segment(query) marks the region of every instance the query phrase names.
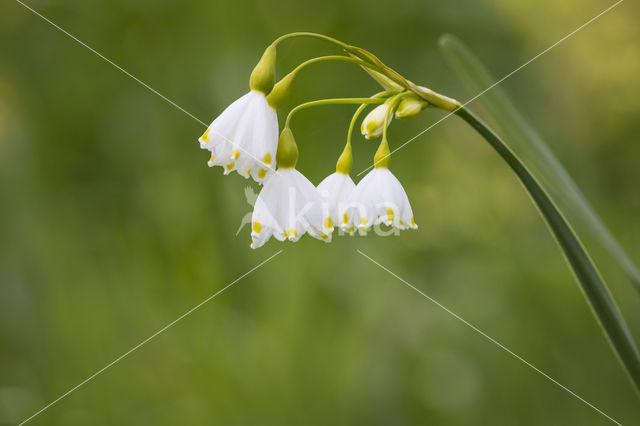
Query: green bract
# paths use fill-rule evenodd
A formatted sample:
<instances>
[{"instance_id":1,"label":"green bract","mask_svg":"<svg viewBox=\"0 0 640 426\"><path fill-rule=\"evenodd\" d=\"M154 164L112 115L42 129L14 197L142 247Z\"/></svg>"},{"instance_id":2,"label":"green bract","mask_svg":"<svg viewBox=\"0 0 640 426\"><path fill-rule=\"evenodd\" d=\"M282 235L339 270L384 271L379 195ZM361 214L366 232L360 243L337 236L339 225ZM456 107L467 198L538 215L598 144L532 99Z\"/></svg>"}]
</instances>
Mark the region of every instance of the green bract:
<instances>
[{"instance_id":1,"label":"green bract","mask_svg":"<svg viewBox=\"0 0 640 426\"><path fill-rule=\"evenodd\" d=\"M294 168L298 157L298 149L292 132L289 127L285 127L282 131L279 138L276 156L276 163L279 168Z\"/></svg>"},{"instance_id":2,"label":"green bract","mask_svg":"<svg viewBox=\"0 0 640 426\"><path fill-rule=\"evenodd\" d=\"M255 90L267 94L271 91L274 83L275 74L276 46L273 44L267 47L260 60L251 73L249 85L251 90Z\"/></svg>"}]
</instances>

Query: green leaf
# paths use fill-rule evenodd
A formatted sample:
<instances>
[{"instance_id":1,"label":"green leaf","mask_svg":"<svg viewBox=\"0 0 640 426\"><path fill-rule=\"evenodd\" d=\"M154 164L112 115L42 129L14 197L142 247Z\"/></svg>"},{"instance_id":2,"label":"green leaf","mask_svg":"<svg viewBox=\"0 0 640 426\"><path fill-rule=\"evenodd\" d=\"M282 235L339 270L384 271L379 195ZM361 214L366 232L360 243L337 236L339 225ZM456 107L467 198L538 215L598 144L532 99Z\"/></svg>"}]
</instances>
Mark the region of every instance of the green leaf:
<instances>
[{"instance_id":1,"label":"green leaf","mask_svg":"<svg viewBox=\"0 0 640 426\"><path fill-rule=\"evenodd\" d=\"M561 248L596 317L611 345L637 390L640 391L640 355L632 336L607 287L585 249L567 221L540 184L522 161L506 144L496 133L471 112L462 106L454 113L466 121L484 137L515 173L526 189L545 220Z\"/></svg>"},{"instance_id":2,"label":"green leaf","mask_svg":"<svg viewBox=\"0 0 640 426\"><path fill-rule=\"evenodd\" d=\"M638 391L640 391L640 354L631 334L604 281L580 240L541 182L516 150L536 159L532 164L538 167L538 173L547 178L547 185L562 181L556 187L556 191L567 194L584 199L571 179L543 142L526 123L510 104L502 91L495 91L486 108L490 107L496 121L506 128L505 133L519 139L511 142L513 149L494 131L474 114L463 106L453 112L473 127L495 150L512 169L531 197L547 224L563 252L591 308L605 335ZM459 41L449 36L442 39L440 43L447 56L458 72L469 85L480 92L491 86L493 82L488 73L474 56ZM601 223L585 201L580 208L588 210L597 221ZM482 86L480 90L476 89L478 85ZM552 165L545 164L553 161Z\"/></svg>"},{"instance_id":3,"label":"green leaf","mask_svg":"<svg viewBox=\"0 0 640 426\"><path fill-rule=\"evenodd\" d=\"M540 136L515 108L504 92L499 86L495 86L481 95L477 100L485 109L491 118L502 131L509 146L533 173L565 215L589 231L606 249L626 273L636 289L640 292L640 271L616 239L607 228L568 173ZM458 39L451 35L445 35L440 38L439 44L449 64L472 93L481 93L496 83L486 69L473 53Z\"/></svg>"}]
</instances>

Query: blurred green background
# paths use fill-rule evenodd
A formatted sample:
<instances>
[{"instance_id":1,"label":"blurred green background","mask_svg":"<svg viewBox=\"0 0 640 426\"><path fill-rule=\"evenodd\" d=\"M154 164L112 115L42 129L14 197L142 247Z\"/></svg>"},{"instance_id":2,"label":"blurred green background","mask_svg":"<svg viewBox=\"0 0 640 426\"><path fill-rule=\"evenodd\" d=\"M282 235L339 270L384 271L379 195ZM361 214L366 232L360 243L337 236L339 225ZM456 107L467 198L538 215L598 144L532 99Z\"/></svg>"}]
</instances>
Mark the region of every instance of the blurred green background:
<instances>
[{"instance_id":1,"label":"blurred green background","mask_svg":"<svg viewBox=\"0 0 640 426\"><path fill-rule=\"evenodd\" d=\"M18 423L283 247L283 253L31 421L35 425L185 425L380 424L600 425L609 421L356 253L362 250L625 425L640 420L639 401L595 321L558 248L520 184L484 141L456 117L448 118L394 156L390 166L407 189L419 228L396 237L337 238L329 245L306 237L296 244L271 242L257 251L251 250L248 226L235 235L242 218L250 210L243 191L256 183L206 167L208 156L195 142L204 127L12 0L0 4L0 425ZM467 1L346 2L121 0L72 1L30 0L29 5L207 123L248 89L248 75L267 44L282 33L301 30L321 32L371 50L410 79L464 101L471 97L444 62L436 41L446 31L460 36L498 78L508 73L613 3L608 1L497 0ZM635 261L640 257L640 143L640 6L628 0L503 83L502 87L556 153ZM299 169L315 184L332 172L354 107L335 106L300 113L292 123L300 149ZM307 68L298 78L289 106L321 97L370 95L379 88L352 65L335 63ZM640 299L620 269L594 241L585 240L638 340L640 336ZM293 40L278 49L280 75L307 58L336 51L314 40ZM415 120L391 124L392 149L444 116L443 112L427 111ZM354 142L355 172L370 164L376 146L359 137Z\"/></svg>"}]
</instances>

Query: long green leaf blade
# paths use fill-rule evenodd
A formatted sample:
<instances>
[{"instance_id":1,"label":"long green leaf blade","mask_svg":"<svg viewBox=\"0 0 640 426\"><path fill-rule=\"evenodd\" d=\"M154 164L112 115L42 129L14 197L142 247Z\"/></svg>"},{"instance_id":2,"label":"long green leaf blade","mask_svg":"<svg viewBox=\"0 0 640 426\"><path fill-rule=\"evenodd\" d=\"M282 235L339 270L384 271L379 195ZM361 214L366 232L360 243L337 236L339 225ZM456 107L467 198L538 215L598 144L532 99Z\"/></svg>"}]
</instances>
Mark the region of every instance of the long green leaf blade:
<instances>
[{"instance_id":1,"label":"long green leaf blade","mask_svg":"<svg viewBox=\"0 0 640 426\"><path fill-rule=\"evenodd\" d=\"M610 344L635 385L637 391L640 391L640 354L629 330L610 293L601 276L574 231L538 181L521 160L496 133L466 108L462 107L454 113L465 120L484 137L515 173L522 183L542 215L564 253L569 264Z\"/></svg>"},{"instance_id":2,"label":"long green leaf blade","mask_svg":"<svg viewBox=\"0 0 640 426\"><path fill-rule=\"evenodd\" d=\"M607 228L563 166L540 136L516 109L500 87L496 86L479 97L478 101L486 110L491 118L504 133L508 145L525 163L562 211L573 220L579 221L606 249L626 273L636 289L640 292L640 271L616 239ZM440 40L440 46L449 64L472 93L481 93L496 82L479 60L459 39L451 35L443 35Z\"/></svg>"}]
</instances>

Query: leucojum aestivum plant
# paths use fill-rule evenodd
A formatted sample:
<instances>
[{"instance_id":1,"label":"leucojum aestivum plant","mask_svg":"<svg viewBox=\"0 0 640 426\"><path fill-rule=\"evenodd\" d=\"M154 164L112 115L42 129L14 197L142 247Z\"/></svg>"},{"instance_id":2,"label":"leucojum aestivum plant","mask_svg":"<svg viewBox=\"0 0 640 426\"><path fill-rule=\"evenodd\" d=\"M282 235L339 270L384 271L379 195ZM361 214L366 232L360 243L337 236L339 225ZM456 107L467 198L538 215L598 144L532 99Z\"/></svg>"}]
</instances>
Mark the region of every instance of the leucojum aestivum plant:
<instances>
[{"instance_id":1,"label":"leucojum aestivum plant","mask_svg":"<svg viewBox=\"0 0 640 426\"><path fill-rule=\"evenodd\" d=\"M364 235L374 227L384 225L396 230L417 229L408 198L401 184L390 170L390 152L387 129L393 119L410 119L429 109L440 109L460 117L481 135L514 172L531 197L561 248L584 294L613 349L636 388L640 391L640 354L629 330L602 278L574 231L537 179L505 143L498 134L458 101L411 82L366 50L320 34L301 32L283 35L270 44L251 73L248 93L234 102L217 117L199 139L200 147L211 152L209 166L222 166L225 175L234 171L263 185L255 204L251 222L251 248L259 248L270 239L296 241L306 233L317 239L330 243L334 229L350 234ZM334 104L358 104L347 132L346 144L336 163L336 171L327 177L316 187L295 168L298 156L298 150L291 127L291 119L296 112L311 107ZM276 111L285 103L296 75L305 67L322 61L345 61L363 68L384 90L369 97L322 99L300 104L290 111L280 132ZM280 42L297 37L316 38L337 47L341 54L317 57L303 62L275 83L276 50ZM361 122L361 132L368 139L380 139L371 170L356 185L350 176L352 161L351 141L353 130L361 114L368 107L373 107Z\"/></svg>"}]
</instances>

